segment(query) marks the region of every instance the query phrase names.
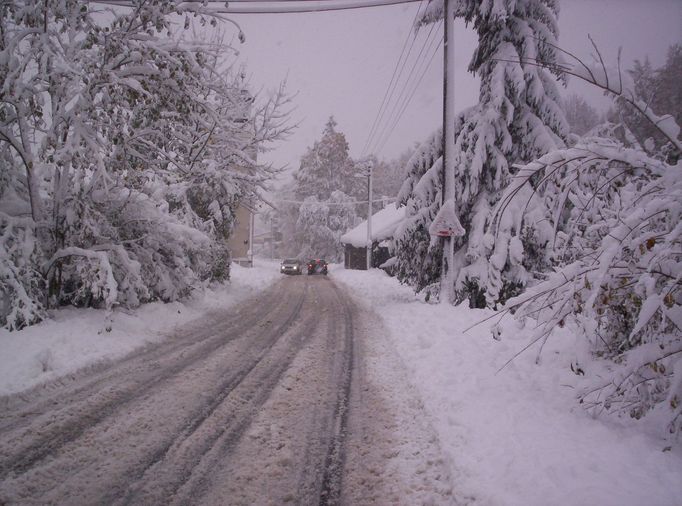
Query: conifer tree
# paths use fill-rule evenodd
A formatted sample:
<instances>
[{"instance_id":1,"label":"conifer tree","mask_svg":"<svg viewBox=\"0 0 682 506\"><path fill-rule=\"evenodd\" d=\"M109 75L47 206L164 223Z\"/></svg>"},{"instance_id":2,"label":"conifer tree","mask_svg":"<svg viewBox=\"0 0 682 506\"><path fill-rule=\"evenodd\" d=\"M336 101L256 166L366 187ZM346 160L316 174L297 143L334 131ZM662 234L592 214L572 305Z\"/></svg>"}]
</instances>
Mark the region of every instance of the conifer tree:
<instances>
[{"instance_id":1,"label":"conifer tree","mask_svg":"<svg viewBox=\"0 0 682 506\"><path fill-rule=\"evenodd\" d=\"M528 270L524 265L525 251L542 255L542 248L532 242L542 240L524 229L528 225L497 227L497 235L487 233L490 226L491 211L503 189L509 184L514 164L527 162L553 149L563 146L567 129L555 78L550 72L536 65L538 60L551 64L556 61L555 47L557 32L558 1L554 0L507 0L496 2L481 2L473 0L460 0L455 9L456 15L471 23L478 35L478 44L468 69L479 75L481 80L478 104L464 115L464 123L456 128L455 150L456 208L461 222L467 233L455 242L455 290L458 300L468 298L476 305L492 305L510 295L529 280ZM443 1L432 0L421 23L431 23L443 17ZM532 259L533 263L542 263L543 259Z\"/></svg>"},{"instance_id":2,"label":"conifer tree","mask_svg":"<svg viewBox=\"0 0 682 506\"><path fill-rule=\"evenodd\" d=\"M304 201L292 217L296 221L293 249L292 253L301 256L323 256L332 261L339 261L342 257L342 246L339 239L343 233L354 226L357 218L355 200L366 194L365 181L355 176L356 170L355 165L349 154L349 147L344 134L336 130L336 121L331 116L324 128L321 139L308 149L301 159L300 166L294 176L294 190L296 198Z\"/></svg>"}]
</instances>

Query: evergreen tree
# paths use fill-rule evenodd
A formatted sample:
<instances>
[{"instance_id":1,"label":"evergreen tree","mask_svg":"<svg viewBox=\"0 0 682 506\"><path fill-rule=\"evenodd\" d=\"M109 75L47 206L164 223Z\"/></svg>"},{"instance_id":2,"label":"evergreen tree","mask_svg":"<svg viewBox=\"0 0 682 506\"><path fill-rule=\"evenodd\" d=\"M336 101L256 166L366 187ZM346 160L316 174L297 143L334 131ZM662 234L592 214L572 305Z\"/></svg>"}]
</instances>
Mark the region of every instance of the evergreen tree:
<instances>
[{"instance_id":1,"label":"evergreen tree","mask_svg":"<svg viewBox=\"0 0 682 506\"><path fill-rule=\"evenodd\" d=\"M563 102L566 115L566 119L570 129L570 132L579 135L585 134L600 123L600 118L598 112L588 103L581 97L575 94L571 94Z\"/></svg>"},{"instance_id":2,"label":"evergreen tree","mask_svg":"<svg viewBox=\"0 0 682 506\"><path fill-rule=\"evenodd\" d=\"M456 15L472 24L478 35L478 45L468 69L481 77L479 104L463 115L464 123L456 128L455 150L456 208L461 222L467 233L455 242L455 290L458 300L468 298L476 305L481 305L484 299L490 306L507 297L529 280L529 274L520 260L525 257L524 251L541 253L542 247L531 242L541 240L525 229L533 224L524 223L517 227L490 223L491 210L499 198L500 192L509 184L514 164L526 162L563 145L567 129L554 76L536 64L539 60L551 67L556 60L555 52L558 4L556 0L505 0L497 2L481 2L474 0L461 0L456 7ZM433 0L421 21L430 24L443 16L443 1ZM544 260L534 259L533 264Z\"/></svg>"},{"instance_id":3,"label":"evergreen tree","mask_svg":"<svg viewBox=\"0 0 682 506\"><path fill-rule=\"evenodd\" d=\"M649 106L654 113L659 114L664 111L672 116L678 124L682 124L682 87L680 83L682 79L682 45L676 44L669 48L665 64L660 69L654 69L648 58L643 61L636 60L632 69L628 71L634 82L634 96ZM639 144L650 154L674 163L679 156L666 139L652 122L629 104L621 100L610 116L610 120L615 123L621 122L633 133Z\"/></svg>"},{"instance_id":4,"label":"evergreen tree","mask_svg":"<svg viewBox=\"0 0 682 506\"><path fill-rule=\"evenodd\" d=\"M361 197L364 184L354 177L356 172L355 165L349 154L349 146L344 134L335 130L337 124L332 115L326 124L320 140L315 142L302 157L299 168L295 174L296 190L296 196L301 199L314 195L319 201L326 201L334 191L341 191L350 196L357 198Z\"/></svg>"},{"instance_id":5,"label":"evergreen tree","mask_svg":"<svg viewBox=\"0 0 682 506\"><path fill-rule=\"evenodd\" d=\"M438 130L416 149L406 165L407 176L398 195L398 204L406 207L406 218L395 231L396 253L395 275L401 282L409 284L418 292L427 289L427 297L431 297L431 290L426 288L434 285L440 279L442 255L442 247L440 241L432 242L428 229L440 206L442 183L441 179L442 159L442 130Z\"/></svg>"},{"instance_id":6,"label":"evergreen tree","mask_svg":"<svg viewBox=\"0 0 682 506\"><path fill-rule=\"evenodd\" d=\"M302 256L324 257L332 261L339 261L342 257L342 247L339 237L356 223L356 199L366 200L366 184L364 179L356 177L356 167L349 155L349 148L344 134L336 130L337 121L330 117L323 131L321 139L308 149L301 159L300 166L294 176L294 193L297 199L303 201L297 212L290 214L296 224L293 239L294 254Z\"/></svg>"}]
</instances>

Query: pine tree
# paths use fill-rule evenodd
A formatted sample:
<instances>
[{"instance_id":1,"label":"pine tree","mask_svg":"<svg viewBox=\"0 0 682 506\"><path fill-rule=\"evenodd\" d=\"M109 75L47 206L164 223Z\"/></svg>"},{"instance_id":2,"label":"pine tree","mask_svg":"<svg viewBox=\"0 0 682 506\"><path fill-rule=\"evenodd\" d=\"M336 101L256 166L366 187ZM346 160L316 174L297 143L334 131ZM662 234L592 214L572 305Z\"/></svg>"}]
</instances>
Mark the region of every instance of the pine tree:
<instances>
[{"instance_id":1,"label":"pine tree","mask_svg":"<svg viewBox=\"0 0 682 506\"><path fill-rule=\"evenodd\" d=\"M366 195L365 181L355 177L356 170L355 165L349 154L349 147L344 134L336 130L337 121L330 117L323 131L321 139L308 149L301 159L300 166L294 176L294 186L295 198L305 201L290 218L295 218L294 249L293 254L304 256L323 256L332 261L339 261L342 257L342 247L339 237L355 224L356 218L355 200Z\"/></svg>"},{"instance_id":2,"label":"pine tree","mask_svg":"<svg viewBox=\"0 0 682 506\"><path fill-rule=\"evenodd\" d=\"M665 64L660 69L654 69L648 58L643 61L635 60L633 68L627 71L634 82L635 97L649 106L654 113L659 114L663 112L672 116L678 124L682 124L682 93L680 83L682 79L682 45L676 44L669 48ZM622 122L634 135L640 145L650 154L673 163L677 160L675 152L666 139L651 121L626 102L620 101L610 118L613 122L618 123Z\"/></svg>"},{"instance_id":3,"label":"pine tree","mask_svg":"<svg viewBox=\"0 0 682 506\"><path fill-rule=\"evenodd\" d=\"M363 185L355 176L355 165L349 154L349 146L344 134L336 130L337 123L332 116L327 121L320 140L315 142L302 157L299 168L295 174L296 188L296 195L299 199L314 196L321 201L327 200L335 190L341 191L352 197L360 197Z\"/></svg>"},{"instance_id":4,"label":"pine tree","mask_svg":"<svg viewBox=\"0 0 682 506\"><path fill-rule=\"evenodd\" d=\"M407 176L399 192L397 201L399 205L406 206L406 218L395 231L396 253L395 275L402 282L410 285L418 292L434 285L439 280L441 271L442 249L440 242L432 242L428 229L440 206L442 186L441 176L442 162L442 130L438 130L419 146L408 161L405 168ZM430 299L430 290L426 294Z\"/></svg>"},{"instance_id":5,"label":"pine tree","mask_svg":"<svg viewBox=\"0 0 682 506\"><path fill-rule=\"evenodd\" d=\"M523 223L516 227L490 223L491 211L503 189L509 184L515 164L529 161L553 149L563 146L567 129L555 78L547 71L537 65L538 61L545 62L550 68L556 57L554 46L556 42L558 4L556 0L506 0L498 2L481 2L474 0L461 0L456 6L456 15L471 23L478 35L478 45L468 69L481 77L479 104L465 114L465 122L456 128L455 150L456 208L461 222L468 233L455 242L455 290L458 300L469 298L474 305L492 305L512 294L528 281L529 273L523 262L525 251L542 252L541 245L532 243L540 239L525 228L533 224ZM432 1L422 20L423 24L433 22L443 16L442 1ZM534 263L542 263L544 259L533 259Z\"/></svg>"},{"instance_id":6,"label":"pine tree","mask_svg":"<svg viewBox=\"0 0 682 506\"><path fill-rule=\"evenodd\" d=\"M585 134L600 123L600 118L598 112L583 98L575 94L572 94L565 98L563 102L567 122L570 128L570 132L579 135Z\"/></svg>"}]
</instances>

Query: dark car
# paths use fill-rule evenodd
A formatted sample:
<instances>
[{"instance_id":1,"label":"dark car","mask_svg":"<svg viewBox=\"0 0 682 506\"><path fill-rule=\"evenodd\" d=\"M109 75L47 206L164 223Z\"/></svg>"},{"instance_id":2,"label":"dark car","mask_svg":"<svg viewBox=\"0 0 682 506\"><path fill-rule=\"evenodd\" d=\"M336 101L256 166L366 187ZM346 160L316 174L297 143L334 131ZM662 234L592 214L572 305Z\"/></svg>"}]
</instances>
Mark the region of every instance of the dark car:
<instances>
[{"instance_id":1,"label":"dark car","mask_svg":"<svg viewBox=\"0 0 682 506\"><path fill-rule=\"evenodd\" d=\"M295 258L285 259L281 262L280 272L286 274L299 275L303 273L303 264L300 260Z\"/></svg>"},{"instance_id":2,"label":"dark car","mask_svg":"<svg viewBox=\"0 0 682 506\"><path fill-rule=\"evenodd\" d=\"M323 259L310 259L307 264L307 270L308 274L322 274L327 275L328 271L328 266L327 262Z\"/></svg>"}]
</instances>

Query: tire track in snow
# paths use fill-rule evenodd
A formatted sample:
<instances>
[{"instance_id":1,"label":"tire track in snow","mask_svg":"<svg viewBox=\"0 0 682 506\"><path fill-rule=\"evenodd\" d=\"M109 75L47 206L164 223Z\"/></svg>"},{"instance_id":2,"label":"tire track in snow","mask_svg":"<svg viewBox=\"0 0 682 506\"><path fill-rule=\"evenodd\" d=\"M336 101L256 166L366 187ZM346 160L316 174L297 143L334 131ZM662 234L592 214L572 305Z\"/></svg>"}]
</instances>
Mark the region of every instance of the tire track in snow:
<instances>
[{"instance_id":1,"label":"tire track in snow","mask_svg":"<svg viewBox=\"0 0 682 506\"><path fill-rule=\"evenodd\" d=\"M278 290L270 291L265 298L260 297L247 303L253 309L241 318L231 318L217 329L205 329L197 335L155 346L140 355L125 358L103 371L104 377L88 381L86 387L67 388L65 393L57 396L52 401L46 400L23 409L14 416L15 423L7 425L0 434L0 483L10 475L16 477L57 452L65 445L78 439L85 432L123 409L132 402L149 394L151 390L214 352L222 346L240 337L247 330L256 326L263 318L262 303L275 303L274 316L283 311L285 315L292 316L289 309L290 299L283 297L284 287L280 286ZM31 419L30 413L38 410L45 411L45 415Z\"/></svg>"},{"instance_id":2,"label":"tire track in snow","mask_svg":"<svg viewBox=\"0 0 682 506\"><path fill-rule=\"evenodd\" d=\"M284 322L269 332L264 346L257 354L256 358L235 374L231 375L220 387L220 393L213 398L200 415L192 420L186 430L178 436L174 436L165 446L161 448L143 465L144 469L131 469L130 477L139 476L141 477L129 486L127 494L121 498L106 496L102 499L108 504L137 504L144 503L169 504L174 497L177 501L178 490L193 479L193 471L207 454L218 444L224 455L248 426L254 413L264 403L295 355L303 344L312 324L317 324L311 314L295 328L291 329L293 323L300 315L308 290L306 285L304 291L298 299L294 309ZM259 388L251 394L237 414L225 416L219 420L219 429L199 437L199 441L191 444L188 449L184 447L185 443L196 435L197 431L236 390L244 385L244 381L248 375L253 373L279 340L284 339L289 331L295 334L288 339L294 345L286 356L278 355L279 360L260 375L256 381ZM201 485L201 477L191 491L183 495L189 498L193 497ZM162 493L157 492L162 487Z\"/></svg>"},{"instance_id":3,"label":"tire track in snow","mask_svg":"<svg viewBox=\"0 0 682 506\"><path fill-rule=\"evenodd\" d=\"M336 286L332 285L336 296L343 308L343 327L344 351L341 361L341 372L338 382L337 396L334 406L332 429L332 435L324 465L324 473L322 479L319 503L320 506L326 506L339 504L341 496L342 484L342 475L345 459L345 442L348 421L354 354L353 315L347 299L341 294Z\"/></svg>"}]
</instances>

